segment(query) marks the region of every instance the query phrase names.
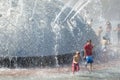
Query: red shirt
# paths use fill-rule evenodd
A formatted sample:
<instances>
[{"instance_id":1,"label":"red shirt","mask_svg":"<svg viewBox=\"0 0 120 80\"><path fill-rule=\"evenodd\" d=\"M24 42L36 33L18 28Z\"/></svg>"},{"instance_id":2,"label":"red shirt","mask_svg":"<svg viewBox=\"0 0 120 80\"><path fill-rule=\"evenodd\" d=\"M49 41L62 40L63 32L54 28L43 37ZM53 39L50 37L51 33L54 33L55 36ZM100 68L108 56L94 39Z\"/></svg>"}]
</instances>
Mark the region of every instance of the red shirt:
<instances>
[{"instance_id":1,"label":"red shirt","mask_svg":"<svg viewBox=\"0 0 120 80\"><path fill-rule=\"evenodd\" d=\"M92 54L93 45L91 44L85 44L84 49L86 52L86 56L91 56Z\"/></svg>"}]
</instances>

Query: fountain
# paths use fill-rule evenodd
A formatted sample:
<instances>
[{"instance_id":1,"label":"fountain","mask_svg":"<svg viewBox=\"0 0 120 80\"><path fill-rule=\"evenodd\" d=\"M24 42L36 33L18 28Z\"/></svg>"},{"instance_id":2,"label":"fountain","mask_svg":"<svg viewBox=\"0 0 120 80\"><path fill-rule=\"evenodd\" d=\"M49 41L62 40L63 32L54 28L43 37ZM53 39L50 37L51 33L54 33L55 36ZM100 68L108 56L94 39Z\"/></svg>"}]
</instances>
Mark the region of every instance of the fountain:
<instances>
[{"instance_id":1,"label":"fountain","mask_svg":"<svg viewBox=\"0 0 120 80\"><path fill-rule=\"evenodd\" d=\"M59 80L102 80L119 80L120 71L119 69L120 65L119 62L120 50L119 46L112 45L108 45L107 48L107 52L101 52L100 49L101 46L97 44L99 43L97 37L94 31L95 27L93 25L92 28L86 23L89 18L94 18L94 21L97 25L102 20L101 1L102 0L64 0L61 2L62 0L0 0L0 79L3 80ZM81 50L87 39L92 39L92 40L95 45L95 52L94 56L95 60L94 68L92 72L89 72L82 63L84 63L81 60L80 64L80 71L75 73L76 74L72 74L71 69L72 56L76 50ZM63 3L64 1L68 1L68 3ZM75 3L71 5L70 5L73 1ZM15 68L16 69L11 69L11 68Z\"/></svg>"},{"instance_id":2,"label":"fountain","mask_svg":"<svg viewBox=\"0 0 120 80\"><path fill-rule=\"evenodd\" d=\"M68 2L65 6L62 2L55 0L28 0L30 1L24 0L20 0L14 1L16 0L12 0L8 1L1 1L1 6L0 10L2 11L0 18L0 38L1 36L0 43L0 55L1 61L0 66L3 67L10 67L14 68L21 67L29 67L42 66L46 66L66 64L70 63L72 58L73 53L77 50L81 50L87 39L91 39L95 43L94 44L98 43L97 38L93 30L87 25L82 17L75 10L68 6ZM83 6L78 4L74 5L76 9L79 7L78 11L85 7L84 6L88 4L88 2L84 2ZM3 4L4 4L6 5L4 7Z\"/></svg>"}]
</instances>

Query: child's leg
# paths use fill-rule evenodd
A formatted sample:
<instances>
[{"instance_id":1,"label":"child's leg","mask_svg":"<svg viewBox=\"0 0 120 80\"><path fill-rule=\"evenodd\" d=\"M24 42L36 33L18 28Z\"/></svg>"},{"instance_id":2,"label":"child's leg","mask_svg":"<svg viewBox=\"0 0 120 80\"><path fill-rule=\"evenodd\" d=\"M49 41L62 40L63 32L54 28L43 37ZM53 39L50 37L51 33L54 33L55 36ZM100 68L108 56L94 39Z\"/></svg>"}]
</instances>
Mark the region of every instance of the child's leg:
<instances>
[{"instance_id":1,"label":"child's leg","mask_svg":"<svg viewBox=\"0 0 120 80\"><path fill-rule=\"evenodd\" d=\"M90 71L92 71L92 63L90 63Z\"/></svg>"},{"instance_id":2,"label":"child's leg","mask_svg":"<svg viewBox=\"0 0 120 80\"><path fill-rule=\"evenodd\" d=\"M75 65L76 64L72 63L72 71L74 74L75 70Z\"/></svg>"},{"instance_id":3,"label":"child's leg","mask_svg":"<svg viewBox=\"0 0 120 80\"><path fill-rule=\"evenodd\" d=\"M80 69L79 64L76 64L76 71L79 71Z\"/></svg>"}]
</instances>

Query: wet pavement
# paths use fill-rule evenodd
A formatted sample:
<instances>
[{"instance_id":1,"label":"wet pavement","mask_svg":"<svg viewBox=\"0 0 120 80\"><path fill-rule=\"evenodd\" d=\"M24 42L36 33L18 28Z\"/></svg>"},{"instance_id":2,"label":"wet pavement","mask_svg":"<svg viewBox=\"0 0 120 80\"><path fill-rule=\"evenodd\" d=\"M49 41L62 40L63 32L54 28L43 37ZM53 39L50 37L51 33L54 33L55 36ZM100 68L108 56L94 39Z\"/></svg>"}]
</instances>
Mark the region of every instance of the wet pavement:
<instances>
[{"instance_id":1,"label":"wet pavement","mask_svg":"<svg viewBox=\"0 0 120 80\"><path fill-rule=\"evenodd\" d=\"M71 65L61 66L60 66L53 68L48 67L44 68L32 68L24 69L26 68L19 69L21 68L15 69L1 68L0 71L0 80L120 80L120 59L117 55L117 58L114 58L110 60L105 61L107 62L94 63L93 70L92 72L89 72L82 63L81 65L80 63L80 71L75 73L74 75L71 71ZM110 48L115 49L117 49L117 53L115 54L114 52L114 56L119 54L119 49L120 51L119 47L116 48L112 46L110 46Z\"/></svg>"}]
</instances>

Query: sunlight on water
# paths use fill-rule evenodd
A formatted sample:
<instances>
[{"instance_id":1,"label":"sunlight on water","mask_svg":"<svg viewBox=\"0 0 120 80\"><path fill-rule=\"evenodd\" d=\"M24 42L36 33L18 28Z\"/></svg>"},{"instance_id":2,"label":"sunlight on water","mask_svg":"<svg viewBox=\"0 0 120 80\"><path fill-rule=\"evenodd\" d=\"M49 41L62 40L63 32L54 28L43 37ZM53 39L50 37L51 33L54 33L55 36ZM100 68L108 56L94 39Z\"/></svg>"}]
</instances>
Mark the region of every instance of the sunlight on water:
<instances>
[{"instance_id":1,"label":"sunlight on water","mask_svg":"<svg viewBox=\"0 0 120 80\"><path fill-rule=\"evenodd\" d=\"M108 46L107 51L102 53L101 49L101 45L98 44L98 38L95 32L97 29L97 27L104 23L105 19L103 16L103 9L101 0L74 0L65 1L68 3L64 3L60 2L63 0L28 0L30 1L24 0L0 0L0 56L0 60L5 59L3 63L1 61L0 64L0 80L120 80L120 71L119 69L120 65L119 61L120 51L120 47L117 43L117 38L116 34L113 30L112 33L112 44ZM95 57L96 62L95 62L93 71L91 72L86 69L83 62L80 63L80 67L81 67L80 71L73 74L71 70L71 65L66 64L66 66L62 65L59 64L58 57L56 56L61 55L67 53L71 54L77 50L82 50L83 46L87 39L88 39L91 38L95 44ZM19 60L17 62L17 57L24 57L28 56L32 57L35 56L39 57L38 56L42 59L46 56L52 56L50 55L55 56L51 58L55 61L55 66L50 67L38 66L37 68L33 68L34 65L27 64L29 61L30 63L29 58L25 64L24 61L21 61L22 65L26 64L28 68L18 68L22 66L16 63L20 61ZM42 65L46 63L44 58L44 60L39 63L34 62L33 63L31 59L31 64L40 64ZM94 19L93 23L92 28L88 25L88 21L92 19ZM120 22L112 21L114 27L115 25ZM5 67L10 67L11 69L7 68ZM12 60L13 58L12 57L14 56L14 60ZM16 68L17 69L12 69L12 68ZM13 67L11 66L13 63ZM7 59L5 58L8 57Z\"/></svg>"},{"instance_id":2,"label":"sunlight on water","mask_svg":"<svg viewBox=\"0 0 120 80\"><path fill-rule=\"evenodd\" d=\"M118 67L113 67L115 68L108 68L103 70L99 70L91 72L85 71L80 71L74 74L71 73L73 72L68 72L64 73L63 71L63 73L58 71L54 69L53 70L49 69L44 70L42 69L14 69L16 70L12 69L14 70L6 69L0 69L0 79L3 80L9 80L7 79L12 80L40 80L38 79L43 80L66 80L66 79L69 80L77 79L78 80L78 79L85 80L102 80L100 79L105 80L111 80L116 79L114 80L119 80L120 70L118 70Z\"/></svg>"}]
</instances>

